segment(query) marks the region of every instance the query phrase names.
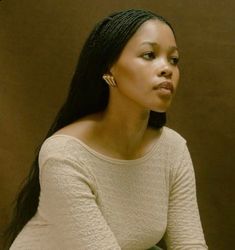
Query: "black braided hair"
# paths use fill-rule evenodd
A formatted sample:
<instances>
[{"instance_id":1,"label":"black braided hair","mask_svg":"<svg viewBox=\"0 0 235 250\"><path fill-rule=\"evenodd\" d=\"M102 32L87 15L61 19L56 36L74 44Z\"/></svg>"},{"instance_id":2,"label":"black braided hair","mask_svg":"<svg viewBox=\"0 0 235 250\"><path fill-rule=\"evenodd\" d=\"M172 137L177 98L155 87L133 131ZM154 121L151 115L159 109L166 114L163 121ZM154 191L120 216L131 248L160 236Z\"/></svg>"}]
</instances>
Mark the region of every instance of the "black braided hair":
<instances>
[{"instance_id":1,"label":"black braided hair","mask_svg":"<svg viewBox=\"0 0 235 250\"><path fill-rule=\"evenodd\" d=\"M41 146L44 140L61 128L86 115L104 110L108 103L109 94L109 90L107 85L101 77L114 63L118 58L121 52L129 40L141 25L146 21L150 19L157 19L165 23L174 31L170 24L162 17L150 11L137 9L130 9L113 13L98 23L90 34L85 43L81 52L71 83L67 97L64 103L58 112L47 134L35 151L35 158L31 166L30 172L22 184L21 190L13 203L14 207L12 218L4 233L5 242L4 249L8 249L14 240L25 225L36 213L39 201L40 188L39 179L39 172L38 157ZM166 124L166 114L150 111L149 126L159 129Z\"/></svg>"}]
</instances>

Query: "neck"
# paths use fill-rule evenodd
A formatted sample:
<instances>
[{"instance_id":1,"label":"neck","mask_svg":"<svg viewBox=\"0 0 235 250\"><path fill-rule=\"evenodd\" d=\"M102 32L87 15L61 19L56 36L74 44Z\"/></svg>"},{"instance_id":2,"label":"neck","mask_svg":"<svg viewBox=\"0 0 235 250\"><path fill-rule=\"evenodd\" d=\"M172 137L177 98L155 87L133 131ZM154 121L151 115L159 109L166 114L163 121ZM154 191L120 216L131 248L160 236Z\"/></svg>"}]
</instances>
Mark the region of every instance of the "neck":
<instances>
[{"instance_id":1,"label":"neck","mask_svg":"<svg viewBox=\"0 0 235 250\"><path fill-rule=\"evenodd\" d=\"M112 107L110 104L102 115L102 121L100 125L98 136L102 136L102 139L109 148L114 151L126 156L135 154L141 146L143 142L145 137L148 124L149 116L150 111L135 109L131 109L126 107L118 106ZM126 111L129 110L129 112Z\"/></svg>"}]
</instances>

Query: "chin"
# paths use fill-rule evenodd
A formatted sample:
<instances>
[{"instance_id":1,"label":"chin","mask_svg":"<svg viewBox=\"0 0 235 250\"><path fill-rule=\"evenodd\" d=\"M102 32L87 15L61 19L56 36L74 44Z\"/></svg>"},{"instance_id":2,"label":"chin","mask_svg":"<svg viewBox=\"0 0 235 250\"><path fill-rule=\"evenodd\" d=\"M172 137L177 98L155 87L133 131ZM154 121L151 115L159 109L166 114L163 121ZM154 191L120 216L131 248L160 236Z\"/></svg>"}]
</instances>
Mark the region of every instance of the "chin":
<instances>
[{"instance_id":1,"label":"chin","mask_svg":"<svg viewBox=\"0 0 235 250\"><path fill-rule=\"evenodd\" d=\"M168 110L164 110L154 109L155 110L151 110L151 111L159 113L164 113Z\"/></svg>"},{"instance_id":2,"label":"chin","mask_svg":"<svg viewBox=\"0 0 235 250\"><path fill-rule=\"evenodd\" d=\"M151 109L152 111L161 113L165 113L168 109L169 108L171 103L170 102L166 104L167 103L165 103L161 105L157 105Z\"/></svg>"},{"instance_id":3,"label":"chin","mask_svg":"<svg viewBox=\"0 0 235 250\"><path fill-rule=\"evenodd\" d=\"M159 107L151 109L151 110L155 112L164 113L168 110L169 106L165 107Z\"/></svg>"}]
</instances>

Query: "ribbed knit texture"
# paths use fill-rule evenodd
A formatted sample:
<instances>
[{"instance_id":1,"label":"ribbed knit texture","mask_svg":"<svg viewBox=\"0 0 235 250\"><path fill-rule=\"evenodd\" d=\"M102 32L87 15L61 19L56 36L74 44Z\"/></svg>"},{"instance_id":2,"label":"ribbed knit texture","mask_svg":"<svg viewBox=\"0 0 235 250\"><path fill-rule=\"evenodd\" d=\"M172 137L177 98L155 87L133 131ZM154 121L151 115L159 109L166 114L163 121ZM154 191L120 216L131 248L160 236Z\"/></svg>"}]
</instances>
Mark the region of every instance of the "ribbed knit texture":
<instances>
[{"instance_id":1,"label":"ribbed knit texture","mask_svg":"<svg viewBox=\"0 0 235 250\"><path fill-rule=\"evenodd\" d=\"M36 215L27 223L12 245L11 250L21 249L28 250L115 250L145 250L152 247L164 236L167 244L167 249L180 250L198 250L207 249L199 216L196 194L194 170L189 152L184 138L168 127L164 127L160 136L156 143L150 151L142 157L134 160L122 160L109 157L97 152L75 137L60 134L49 137L42 145L39 156L40 178L41 191L39 205Z\"/></svg>"}]
</instances>

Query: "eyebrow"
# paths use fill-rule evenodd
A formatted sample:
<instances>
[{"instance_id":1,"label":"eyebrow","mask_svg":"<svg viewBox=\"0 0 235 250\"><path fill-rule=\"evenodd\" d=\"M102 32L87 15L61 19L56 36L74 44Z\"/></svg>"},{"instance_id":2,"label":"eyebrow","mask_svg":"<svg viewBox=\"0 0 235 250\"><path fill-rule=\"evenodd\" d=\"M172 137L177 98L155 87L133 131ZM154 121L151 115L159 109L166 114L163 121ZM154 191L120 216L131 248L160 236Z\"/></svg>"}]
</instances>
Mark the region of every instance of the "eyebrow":
<instances>
[{"instance_id":1,"label":"eyebrow","mask_svg":"<svg viewBox=\"0 0 235 250\"><path fill-rule=\"evenodd\" d=\"M159 46L159 44L155 42L152 42L146 41L140 44L143 45L147 44L153 46ZM171 46L168 48L172 51L176 51L175 50L179 51L179 49L175 46Z\"/></svg>"}]
</instances>

